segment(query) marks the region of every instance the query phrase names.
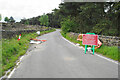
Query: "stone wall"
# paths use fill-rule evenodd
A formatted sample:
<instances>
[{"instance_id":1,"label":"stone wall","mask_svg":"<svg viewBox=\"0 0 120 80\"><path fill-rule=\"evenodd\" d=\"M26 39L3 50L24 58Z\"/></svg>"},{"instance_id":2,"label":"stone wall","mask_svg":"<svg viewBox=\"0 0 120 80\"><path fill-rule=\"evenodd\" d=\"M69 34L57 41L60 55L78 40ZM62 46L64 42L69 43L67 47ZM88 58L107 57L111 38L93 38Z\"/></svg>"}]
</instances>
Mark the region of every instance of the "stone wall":
<instances>
[{"instance_id":1,"label":"stone wall","mask_svg":"<svg viewBox=\"0 0 120 80\"><path fill-rule=\"evenodd\" d=\"M109 36L99 35L99 39L100 39L103 44L104 42L104 45L111 46L118 46L119 45L120 47L119 41L120 43L120 37L113 36Z\"/></svg>"},{"instance_id":2,"label":"stone wall","mask_svg":"<svg viewBox=\"0 0 120 80\"><path fill-rule=\"evenodd\" d=\"M48 29L48 27L36 25L26 25L18 23L10 24L12 23L2 23L2 31L1 29L2 33L2 38L10 38L15 37L15 36L20 34L23 33L29 33L39 31L44 31L52 29L51 28L50 26Z\"/></svg>"},{"instance_id":3,"label":"stone wall","mask_svg":"<svg viewBox=\"0 0 120 80\"><path fill-rule=\"evenodd\" d=\"M40 31L44 31L52 29L50 28L46 29L42 29L30 30L2 30L2 38L10 38L17 37L15 36L23 33L30 33Z\"/></svg>"},{"instance_id":4,"label":"stone wall","mask_svg":"<svg viewBox=\"0 0 120 80\"><path fill-rule=\"evenodd\" d=\"M101 42L105 44L103 45L112 46L120 46L120 37L112 36L110 36L98 35L100 37L98 37ZM70 32L70 35L75 36L75 37L79 35L79 33L76 33Z\"/></svg>"},{"instance_id":5,"label":"stone wall","mask_svg":"<svg viewBox=\"0 0 120 80\"><path fill-rule=\"evenodd\" d=\"M34 30L44 28L46 26L33 25L26 25L18 23L12 23L14 24L8 23L2 23L2 30Z\"/></svg>"}]
</instances>

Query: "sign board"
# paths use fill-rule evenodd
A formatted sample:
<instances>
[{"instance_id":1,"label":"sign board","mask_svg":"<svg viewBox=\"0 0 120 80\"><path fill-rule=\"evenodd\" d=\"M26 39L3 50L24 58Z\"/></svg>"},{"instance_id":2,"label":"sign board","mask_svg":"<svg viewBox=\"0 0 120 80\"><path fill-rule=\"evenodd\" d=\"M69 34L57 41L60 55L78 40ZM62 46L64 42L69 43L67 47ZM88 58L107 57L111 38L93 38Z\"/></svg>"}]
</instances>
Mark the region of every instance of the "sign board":
<instances>
[{"instance_id":1,"label":"sign board","mask_svg":"<svg viewBox=\"0 0 120 80\"><path fill-rule=\"evenodd\" d=\"M85 34L83 34L82 44L85 45L98 45L98 35Z\"/></svg>"}]
</instances>

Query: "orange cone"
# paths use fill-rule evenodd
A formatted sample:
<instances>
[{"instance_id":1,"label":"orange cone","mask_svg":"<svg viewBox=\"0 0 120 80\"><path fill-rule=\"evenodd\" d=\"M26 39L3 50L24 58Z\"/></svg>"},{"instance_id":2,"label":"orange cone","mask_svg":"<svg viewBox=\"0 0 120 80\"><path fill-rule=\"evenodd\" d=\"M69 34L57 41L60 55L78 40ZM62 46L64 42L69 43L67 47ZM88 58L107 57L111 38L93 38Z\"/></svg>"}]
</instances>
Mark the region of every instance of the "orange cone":
<instances>
[{"instance_id":1,"label":"orange cone","mask_svg":"<svg viewBox=\"0 0 120 80\"><path fill-rule=\"evenodd\" d=\"M18 40L19 41L21 37L21 35L20 33Z\"/></svg>"}]
</instances>

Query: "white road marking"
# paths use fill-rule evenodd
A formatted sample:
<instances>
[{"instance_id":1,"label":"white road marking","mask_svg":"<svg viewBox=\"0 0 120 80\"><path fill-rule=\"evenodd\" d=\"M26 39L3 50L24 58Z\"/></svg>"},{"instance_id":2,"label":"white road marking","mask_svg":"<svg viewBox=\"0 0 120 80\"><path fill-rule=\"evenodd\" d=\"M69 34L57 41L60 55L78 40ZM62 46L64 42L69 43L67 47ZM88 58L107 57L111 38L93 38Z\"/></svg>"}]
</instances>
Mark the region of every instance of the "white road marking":
<instances>
[{"instance_id":1,"label":"white road marking","mask_svg":"<svg viewBox=\"0 0 120 80\"><path fill-rule=\"evenodd\" d=\"M116 64L119 64L118 61L113 60L109 58L103 56L96 53L95 54L95 55L108 61L112 62ZM62 37L64 40L77 47L84 50L86 49L84 47L75 45L73 42L71 42L63 37Z\"/></svg>"},{"instance_id":2,"label":"white road marking","mask_svg":"<svg viewBox=\"0 0 120 80\"><path fill-rule=\"evenodd\" d=\"M106 57L103 56L95 53L95 55L106 60L107 60L116 64L118 64L118 61L115 61ZM62 37L64 40L77 47L81 49L85 50L84 47L76 45L72 42L71 42L63 37ZM12 78L11 77L17 68L14 68L10 74L9 73L8 78ZM16 65L20 65L19 64L25 56L24 54L20 59L19 63L18 61Z\"/></svg>"},{"instance_id":3,"label":"white road marking","mask_svg":"<svg viewBox=\"0 0 120 80\"><path fill-rule=\"evenodd\" d=\"M15 67L9 75L8 78L10 78L15 71L16 69Z\"/></svg>"},{"instance_id":4,"label":"white road marking","mask_svg":"<svg viewBox=\"0 0 120 80\"><path fill-rule=\"evenodd\" d=\"M62 37L64 40L75 46L77 46L72 42L71 42L63 37Z\"/></svg>"},{"instance_id":5,"label":"white road marking","mask_svg":"<svg viewBox=\"0 0 120 80\"><path fill-rule=\"evenodd\" d=\"M118 64L118 61L115 61L109 58L102 56L98 54L94 54L97 56L107 60L114 63Z\"/></svg>"},{"instance_id":6,"label":"white road marking","mask_svg":"<svg viewBox=\"0 0 120 80\"><path fill-rule=\"evenodd\" d=\"M11 71L7 78L10 79L8 78L12 78L11 77L17 68L15 67L19 65L19 64L25 56L24 54L23 57L22 55L16 65L12 71L12 73Z\"/></svg>"}]
</instances>

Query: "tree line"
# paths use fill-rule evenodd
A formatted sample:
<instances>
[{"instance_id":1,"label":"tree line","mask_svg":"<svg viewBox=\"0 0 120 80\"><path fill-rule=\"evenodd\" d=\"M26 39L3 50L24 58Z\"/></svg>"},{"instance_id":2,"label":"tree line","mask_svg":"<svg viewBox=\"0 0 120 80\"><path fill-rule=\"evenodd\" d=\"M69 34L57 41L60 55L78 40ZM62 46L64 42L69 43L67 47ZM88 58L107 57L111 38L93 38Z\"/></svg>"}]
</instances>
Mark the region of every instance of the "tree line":
<instances>
[{"instance_id":1,"label":"tree line","mask_svg":"<svg viewBox=\"0 0 120 80\"><path fill-rule=\"evenodd\" d=\"M45 26L49 26L49 22L48 15L47 15L44 13L43 15L36 17L35 17L28 19L23 18L25 19L21 19L20 23L28 25L38 25Z\"/></svg>"},{"instance_id":2,"label":"tree line","mask_svg":"<svg viewBox=\"0 0 120 80\"><path fill-rule=\"evenodd\" d=\"M91 32L102 35L112 35L119 36L119 33L118 32L120 29L118 29L119 18L120 16L119 17L120 9L120 3L116 3L112 2L108 3L75 3L71 2L73 3L63 3L59 5L59 9L54 9L54 12L49 15L52 15L52 20L51 18L52 25L50 26L52 26L54 22L54 26L62 27L62 29L65 33L70 32L84 33Z\"/></svg>"},{"instance_id":3,"label":"tree line","mask_svg":"<svg viewBox=\"0 0 120 80\"><path fill-rule=\"evenodd\" d=\"M70 3L62 3L59 5L59 9L53 9L53 11L52 13L44 14L41 16L35 17L28 19L21 19L20 23L28 25L41 25L50 26L56 28L61 28L62 26L62 30L66 33L67 32L78 32L80 33L93 32L97 34L112 35L114 35L119 36L119 35L118 31L120 30L118 26L119 20L120 7L120 3L111 2L107 3L76 3L72 2ZM10 18L6 17L5 17L4 21L12 23L16 22L12 16ZM1 14L0 17L1 19Z\"/></svg>"},{"instance_id":4,"label":"tree line","mask_svg":"<svg viewBox=\"0 0 120 80\"><path fill-rule=\"evenodd\" d=\"M10 18L6 17L4 19L5 22L10 23L14 23L15 21L15 19L11 16Z\"/></svg>"},{"instance_id":5,"label":"tree line","mask_svg":"<svg viewBox=\"0 0 120 80\"><path fill-rule=\"evenodd\" d=\"M6 17L4 19L5 22L10 23L15 23L15 19L11 16L10 18ZM0 22L2 19L2 15L0 13Z\"/></svg>"},{"instance_id":6,"label":"tree line","mask_svg":"<svg viewBox=\"0 0 120 80\"><path fill-rule=\"evenodd\" d=\"M92 32L101 35L109 35L120 36L118 31L120 30L118 26L119 20L120 14L119 16L120 10L120 3L118 2L105 2L99 3L97 2L85 3L81 2L83 3L67 2L66 3L62 3L59 5L59 9L53 9L53 12L45 14L42 15L42 16L35 17L28 19L22 19L21 22L22 23L35 25L45 25L56 28L61 28L64 33L71 32L83 33ZM42 19L40 19L41 17L44 18L42 17L47 15L46 20ZM45 21L48 21L44 24L42 23ZM42 20L44 21L42 22L41 20Z\"/></svg>"}]
</instances>

